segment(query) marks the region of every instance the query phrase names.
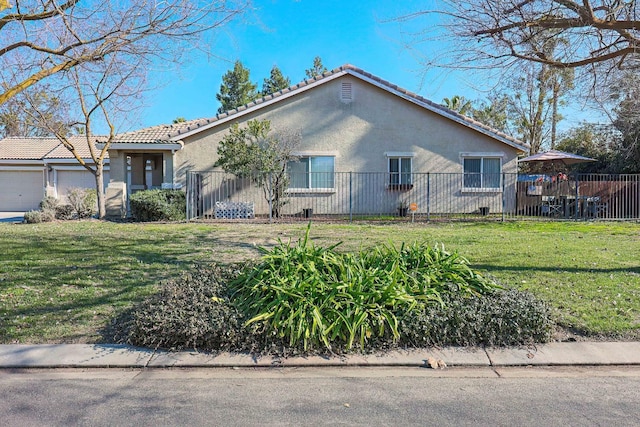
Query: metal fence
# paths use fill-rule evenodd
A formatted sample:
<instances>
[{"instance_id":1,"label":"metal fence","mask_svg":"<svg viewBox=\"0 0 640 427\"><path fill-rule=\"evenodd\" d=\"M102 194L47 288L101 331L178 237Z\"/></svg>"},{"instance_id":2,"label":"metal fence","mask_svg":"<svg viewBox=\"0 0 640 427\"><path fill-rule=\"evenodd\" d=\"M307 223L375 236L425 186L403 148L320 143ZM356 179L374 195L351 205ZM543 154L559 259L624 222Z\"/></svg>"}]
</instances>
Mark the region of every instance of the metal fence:
<instances>
[{"instance_id":1,"label":"metal fence","mask_svg":"<svg viewBox=\"0 0 640 427\"><path fill-rule=\"evenodd\" d=\"M271 174L260 174L243 177L217 171L189 171L186 182L188 219L242 219L260 218L272 220L291 219L340 219L344 220L365 219L403 219L419 220L492 218L502 220L519 218L542 219L640 219L640 175L599 175L581 174L569 177L563 176L499 174L415 173L398 176L387 173L363 173L351 172L290 174L283 179Z\"/></svg>"}]
</instances>

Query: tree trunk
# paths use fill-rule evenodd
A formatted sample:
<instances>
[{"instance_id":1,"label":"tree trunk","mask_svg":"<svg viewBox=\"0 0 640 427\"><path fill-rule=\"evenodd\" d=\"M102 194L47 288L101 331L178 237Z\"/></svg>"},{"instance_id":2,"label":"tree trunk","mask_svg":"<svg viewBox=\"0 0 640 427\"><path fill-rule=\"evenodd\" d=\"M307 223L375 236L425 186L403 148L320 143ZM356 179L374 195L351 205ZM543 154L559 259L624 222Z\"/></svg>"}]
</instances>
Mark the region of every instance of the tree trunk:
<instances>
[{"instance_id":1,"label":"tree trunk","mask_svg":"<svg viewBox=\"0 0 640 427\"><path fill-rule=\"evenodd\" d=\"M103 162L97 162L94 177L95 175L98 212L98 216L101 220L106 216L106 208L104 188Z\"/></svg>"},{"instance_id":2,"label":"tree trunk","mask_svg":"<svg viewBox=\"0 0 640 427\"><path fill-rule=\"evenodd\" d=\"M555 149L556 138L558 117L558 100L560 89L559 75L554 75L553 87L552 102L552 114L551 131L551 135L550 148Z\"/></svg>"}]
</instances>

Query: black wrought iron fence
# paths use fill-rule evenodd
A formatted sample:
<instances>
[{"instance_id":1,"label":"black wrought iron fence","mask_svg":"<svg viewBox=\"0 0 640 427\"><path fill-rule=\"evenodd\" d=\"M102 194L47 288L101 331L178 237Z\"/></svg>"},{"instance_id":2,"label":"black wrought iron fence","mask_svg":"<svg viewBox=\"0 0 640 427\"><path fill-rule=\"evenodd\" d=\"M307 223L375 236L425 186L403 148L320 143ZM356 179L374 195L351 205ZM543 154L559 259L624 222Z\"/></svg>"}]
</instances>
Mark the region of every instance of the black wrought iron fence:
<instances>
[{"instance_id":1,"label":"black wrought iron fence","mask_svg":"<svg viewBox=\"0 0 640 427\"><path fill-rule=\"evenodd\" d=\"M640 219L640 175L622 174L583 174L569 175L560 174L555 176L541 175L519 175L518 180L518 215L543 217L559 219L590 219L633 220Z\"/></svg>"},{"instance_id":2,"label":"black wrought iron fence","mask_svg":"<svg viewBox=\"0 0 640 427\"><path fill-rule=\"evenodd\" d=\"M501 174L487 174L477 177L457 173L414 173L400 181L388 173L364 173L350 172L290 174L285 181L278 182L269 174L240 177L220 171L187 172L187 219L225 219L248 218L283 219L308 218L323 219L410 218L414 220L490 218L503 220L524 217L535 219L640 219L639 175L577 175L572 177L560 176Z\"/></svg>"}]
</instances>

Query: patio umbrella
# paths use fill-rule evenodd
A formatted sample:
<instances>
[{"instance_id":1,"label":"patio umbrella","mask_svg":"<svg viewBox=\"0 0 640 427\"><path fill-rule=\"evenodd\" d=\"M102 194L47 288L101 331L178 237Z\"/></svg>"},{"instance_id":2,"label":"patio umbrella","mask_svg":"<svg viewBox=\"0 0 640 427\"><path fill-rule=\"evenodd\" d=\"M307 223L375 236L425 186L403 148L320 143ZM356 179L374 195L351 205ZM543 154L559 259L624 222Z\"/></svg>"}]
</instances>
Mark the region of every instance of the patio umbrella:
<instances>
[{"instance_id":1,"label":"patio umbrella","mask_svg":"<svg viewBox=\"0 0 640 427\"><path fill-rule=\"evenodd\" d=\"M519 160L519 162L536 162L557 163L561 163L565 165L570 165L579 163L596 161L596 159L581 156L576 154L555 150L550 150L548 151L532 155Z\"/></svg>"}]
</instances>

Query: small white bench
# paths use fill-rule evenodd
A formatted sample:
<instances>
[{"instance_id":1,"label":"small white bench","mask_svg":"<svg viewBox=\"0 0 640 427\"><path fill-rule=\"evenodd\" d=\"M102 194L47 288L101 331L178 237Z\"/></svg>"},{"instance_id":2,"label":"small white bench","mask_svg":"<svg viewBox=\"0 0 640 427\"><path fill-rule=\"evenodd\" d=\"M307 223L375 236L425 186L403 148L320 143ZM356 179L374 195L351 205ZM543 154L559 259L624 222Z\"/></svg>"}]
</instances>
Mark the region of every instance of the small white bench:
<instances>
[{"instance_id":1,"label":"small white bench","mask_svg":"<svg viewBox=\"0 0 640 427\"><path fill-rule=\"evenodd\" d=\"M215 209L214 214L216 219L250 219L254 218L254 202L223 202L217 201L215 204Z\"/></svg>"}]
</instances>

